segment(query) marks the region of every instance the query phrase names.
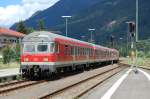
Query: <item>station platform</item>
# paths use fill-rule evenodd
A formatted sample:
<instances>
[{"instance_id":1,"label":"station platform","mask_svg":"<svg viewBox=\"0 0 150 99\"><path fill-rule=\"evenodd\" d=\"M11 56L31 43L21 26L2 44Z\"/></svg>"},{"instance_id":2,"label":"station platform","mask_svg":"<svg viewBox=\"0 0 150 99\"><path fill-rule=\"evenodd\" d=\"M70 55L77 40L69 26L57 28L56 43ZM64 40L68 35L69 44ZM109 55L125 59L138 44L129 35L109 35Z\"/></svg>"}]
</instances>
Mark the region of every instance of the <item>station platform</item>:
<instances>
[{"instance_id":1,"label":"station platform","mask_svg":"<svg viewBox=\"0 0 150 99\"><path fill-rule=\"evenodd\" d=\"M11 69L0 69L0 78L8 77L13 76L19 75L20 73L19 72L19 68L13 68Z\"/></svg>"},{"instance_id":2,"label":"station platform","mask_svg":"<svg viewBox=\"0 0 150 99\"><path fill-rule=\"evenodd\" d=\"M150 93L149 95L150 89L150 82L149 78L144 75L143 72L138 71L140 72L137 73L131 72L129 76L128 74L128 76L122 83L118 88L114 94L112 95L111 99L149 99L150 97ZM147 71L143 70L141 70L145 72Z\"/></svg>"},{"instance_id":3,"label":"station platform","mask_svg":"<svg viewBox=\"0 0 150 99\"><path fill-rule=\"evenodd\" d=\"M150 70L148 70L140 68L138 69L138 73L135 73L132 69L128 68L117 74L111 78L105 81L101 84L89 92L80 99L150 99L150 93L149 95L150 89Z\"/></svg>"}]
</instances>

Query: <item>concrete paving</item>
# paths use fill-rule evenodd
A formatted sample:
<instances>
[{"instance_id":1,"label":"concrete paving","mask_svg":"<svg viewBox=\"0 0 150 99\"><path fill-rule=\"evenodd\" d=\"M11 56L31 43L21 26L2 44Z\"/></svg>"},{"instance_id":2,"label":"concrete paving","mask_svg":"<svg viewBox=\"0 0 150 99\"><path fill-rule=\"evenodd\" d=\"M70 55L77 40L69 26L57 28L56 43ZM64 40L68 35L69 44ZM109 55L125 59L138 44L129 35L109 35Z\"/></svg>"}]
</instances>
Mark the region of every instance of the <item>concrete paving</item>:
<instances>
[{"instance_id":1,"label":"concrete paving","mask_svg":"<svg viewBox=\"0 0 150 99\"><path fill-rule=\"evenodd\" d=\"M150 99L150 81L142 72L138 72L136 75L132 70L128 75L123 81L120 85L115 91L109 99ZM118 80L119 79L124 75L129 68L119 73L108 80L99 85L99 86L92 90L82 97L82 99L101 99L108 91ZM150 71L148 70L141 69L141 70L147 72L150 76Z\"/></svg>"},{"instance_id":2,"label":"concrete paving","mask_svg":"<svg viewBox=\"0 0 150 99\"><path fill-rule=\"evenodd\" d=\"M0 78L10 76L19 75L20 73L19 72L19 68L15 68L11 69L0 69Z\"/></svg>"},{"instance_id":3,"label":"concrete paving","mask_svg":"<svg viewBox=\"0 0 150 99\"><path fill-rule=\"evenodd\" d=\"M111 99L150 99L150 82L146 77L145 75L144 75L140 72L136 74L132 72L130 74L124 81L117 90L112 96Z\"/></svg>"}]
</instances>

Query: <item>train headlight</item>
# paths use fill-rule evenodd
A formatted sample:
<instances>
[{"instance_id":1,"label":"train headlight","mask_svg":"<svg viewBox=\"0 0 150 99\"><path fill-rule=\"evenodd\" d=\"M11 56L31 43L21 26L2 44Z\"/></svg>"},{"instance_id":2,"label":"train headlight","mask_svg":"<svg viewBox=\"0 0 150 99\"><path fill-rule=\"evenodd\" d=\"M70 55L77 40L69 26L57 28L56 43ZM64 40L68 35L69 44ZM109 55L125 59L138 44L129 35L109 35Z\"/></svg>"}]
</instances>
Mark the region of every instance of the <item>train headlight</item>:
<instances>
[{"instance_id":1,"label":"train headlight","mask_svg":"<svg viewBox=\"0 0 150 99\"><path fill-rule=\"evenodd\" d=\"M28 58L24 58L24 61L27 62L30 60Z\"/></svg>"},{"instance_id":2,"label":"train headlight","mask_svg":"<svg viewBox=\"0 0 150 99\"><path fill-rule=\"evenodd\" d=\"M44 59L42 60L47 62L48 60L48 58L42 58Z\"/></svg>"}]
</instances>

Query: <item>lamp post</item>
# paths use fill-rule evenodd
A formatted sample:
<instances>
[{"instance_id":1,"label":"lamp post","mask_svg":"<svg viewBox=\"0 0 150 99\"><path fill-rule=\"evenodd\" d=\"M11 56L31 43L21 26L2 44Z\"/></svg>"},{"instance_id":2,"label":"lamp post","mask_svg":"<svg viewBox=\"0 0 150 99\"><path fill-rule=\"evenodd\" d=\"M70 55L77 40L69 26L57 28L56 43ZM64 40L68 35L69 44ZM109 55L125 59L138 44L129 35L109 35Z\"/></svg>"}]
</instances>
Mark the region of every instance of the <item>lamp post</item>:
<instances>
[{"instance_id":1,"label":"lamp post","mask_svg":"<svg viewBox=\"0 0 150 99\"><path fill-rule=\"evenodd\" d=\"M136 35L135 33L136 37L136 41L135 39L136 43L136 62L135 63L137 62L138 54L137 44L138 40L138 35L139 29L138 31L139 19L139 0L136 0ZM135 65L136 67L135 73L136 71L137 73L137 64Z\"/></svg>"},{"instance_id":2,"label":"lamp post","mask_svg":"<svg viewBox=\"0 0 150 99\"><path fill-rule=\"evenodd\" d=\"M96 30L93 28L89 28L91 29L87 29L90 31L91 35L91 39L90 40L92 44L93 41L93 35L92 34L94 33L92 32Z\"/></svg>"},{"instance_id":3,"label":"lamp post","mask_svg":"<svg viewBox=\"0 0 150 99\"><path fill-rule=\"evenodd\" d=\"M65 18L66 24L66 36L68 36L68 18L71 18L73 16L62 16L62 18Z\"/></svg>"},{"instance_id":4,"label":"lamp post","mask_svg":"<svg viewBox=\"0 0 150 99\"><path fill-rule=\"evenodd\" d=\"M136 42L138 42L138 23L139 15L138 17L139 11L139 6L138 8L139 2L140 1L136 0Z\"/></svg>"}]
</instances>

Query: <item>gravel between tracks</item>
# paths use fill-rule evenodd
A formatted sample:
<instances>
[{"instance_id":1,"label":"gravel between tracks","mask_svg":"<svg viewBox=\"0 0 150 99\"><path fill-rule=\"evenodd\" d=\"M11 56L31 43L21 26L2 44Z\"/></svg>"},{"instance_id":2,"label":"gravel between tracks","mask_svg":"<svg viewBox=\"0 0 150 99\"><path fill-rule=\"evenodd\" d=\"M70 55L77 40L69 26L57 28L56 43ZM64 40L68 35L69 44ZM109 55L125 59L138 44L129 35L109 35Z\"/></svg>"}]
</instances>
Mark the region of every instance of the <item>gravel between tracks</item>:
<instances>
[{"instance_id":1,"label":"gravel between tracks","mask_svg":"<svg viewBox=\"0 0 150 99\"><path fill-rule=\"evenodd\" d=\"M39 97L44 95L48 93L50 93L63 88L70 85L80 81L87 78L105 71L112 68L118 67L118 65L114 64L116 65L109 65L101 68L95 69L88 71L86 71L82 73L71 76L64 78L53 81L46 82L36 85L25 88L12 92L9 93L5 95L0 95L0 99L35 99L39 98Z\"/></svg>"},{"instance_id":2,"label":"gravel between tracks","mask_svg":"<svg viewBox=\"0 0 150 99\"><path fill-rule=\"evenodd\" d=\"M125 68L117 68L115 69L114 69L101 75L99 75L91 79L89 79L89 80L77 85L73 86L74 87L69 87L68 89L58 93L55 95L48 98L51 99L60 99L58 98L65 99L76 99L77 97L78 96L83 93L84 95L83 91L84 92L91 89L92 87L96 85L100 82L102 82L106 79L112 76L117 73L123 69Z\"/></svg>"}]
</instances>

